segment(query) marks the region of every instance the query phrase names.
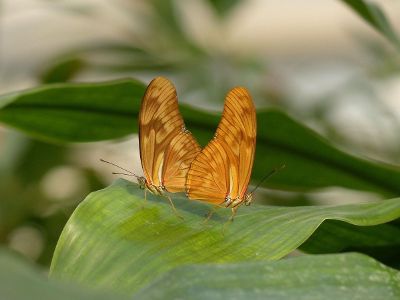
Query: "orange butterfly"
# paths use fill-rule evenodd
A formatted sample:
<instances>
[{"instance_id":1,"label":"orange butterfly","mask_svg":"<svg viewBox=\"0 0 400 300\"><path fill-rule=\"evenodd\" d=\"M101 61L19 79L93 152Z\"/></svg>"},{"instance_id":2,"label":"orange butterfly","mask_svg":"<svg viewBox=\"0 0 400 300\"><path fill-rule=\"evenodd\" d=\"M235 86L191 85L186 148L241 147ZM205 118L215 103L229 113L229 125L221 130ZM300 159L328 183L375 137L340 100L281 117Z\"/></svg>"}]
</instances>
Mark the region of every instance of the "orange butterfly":
<instances>
[{"instance_id":1,"label":"orange butterfly","mask_svg":"<svg viewBox=\"0 0 400 300\"><path fill-rule=\"evenodd\" d=\"M250 95L246 88L236 87L227 94L222 117L214 137L193 161L187 174L186 187L186 193L189 198L200 200L218 205L232 208L232 220L238 207L242 204L250 205L252 198L252 193L246 193L250 178L255 154L256 136L256 111Z\"/></svg>"},{"instance_id":2,"label":"orange butterfly","mask_svg":"<svg viewBox=\"0 0 400 300\"><path fill-rule=\"evenodd\" d=\"M201 150L200 146L192 135L185 127L183 119L179 111L176 90L172 83L165 78L157 77L151 81L147 88L142 101L139 116L139 135L140 155L144 176L138 176L126 169L120 168L130 173L125 175L135 176L140 184L141 188L145 189L145 199L147 189L155 194L165 196L169 201L175 212L176 210L170 197L165 195L163 191L172 192L184 192L187 173L191 163ZM115 166L115 164L102 160Z\"/></svg>"},{"instance_id":3,"label":"orange butterfly","mask_svg":"<svg viewBox=\"0 0 400 300\"><path fill-rule=\"evenodd\" d=\"M181 192L185 191L185 186L186 176L192 161L201 150L200 146L192 135L186 128L178 107L177 96L176 90L172 83L165 78L157 77L151 81L146 91L142 101L139 117L139 138L141 162L145 178L141 176L141 183L147 187L152 193L161 194L165 190L169 192Z\"/></svg>"},{"instance_id":4,"label":"orange butterfly","mask_svg":"<svg viewBox=\"0 0 400 300\"><path fill-rule=\"evenodd\" d=\"M138 180L141 186L158 195L163 195L164 191L173 192L184 192L187 173L191 163L201 150L200 146L192 135L186 128L178 107L177 96L176 90L172 83L165 78L157 77L151 81L146 91L142 101L139 117L139 136L140 154L144 177L139 177ZM172 206L173 206L171 199L167 196Z\"/></svg>"}]
</instances>

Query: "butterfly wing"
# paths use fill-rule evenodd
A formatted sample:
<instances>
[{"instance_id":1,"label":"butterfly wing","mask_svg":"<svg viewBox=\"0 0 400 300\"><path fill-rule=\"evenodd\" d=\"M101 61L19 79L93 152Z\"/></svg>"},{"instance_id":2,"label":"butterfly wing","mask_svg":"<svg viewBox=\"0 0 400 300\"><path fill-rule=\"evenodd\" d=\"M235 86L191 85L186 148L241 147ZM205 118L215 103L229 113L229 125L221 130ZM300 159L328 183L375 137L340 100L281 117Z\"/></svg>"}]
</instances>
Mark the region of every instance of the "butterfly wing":
<instances>
[{"instance_id":1,"label":"butterfly wing","mask_svg":"<svg viewBox=\"0 0 400 300\"><path fill-rule=\"evenodd\" d=\"M187 174L191 163L201 150L199 145L189 131L182 131L177 135L175 136L166 150L164 157L165 157L164 167L162 172L163 184L169 192L184 192Z\"/></svg>"},{"instance_id":2,"label":"butterfly wing","mask_svg":"<svg viewBox=\"0 0 400 300\"><path fill-rule=\"evenodd\" d=\"M142 101L139 117L139 134L140 154L143 171L148 184L160 187L165 187L167 191L174 192L185 191L185 186L186 176L191 162L200 151L200 147L192 135L185 129L184 122L178 108L177 95L176 90L170 81L165 78L157 77L151 81L146 91Z\"/></svg>"},{"instance_id":3,"label":"butterfly wing","mask_svg":"<svg viewBox=\"0 0 400 300\"><path fill-rule=\"evenodd\" d=\"M255 108L249 93L245 88L237 87L230 91L226 97L222 118L219 124L214 138L209 143L193 161L189 170L186 184L187 194L190 199L197 199L216 204L222 204L228 195L231 199L243 198L249 182L254 159L256 138L256 115Z\"/></svg>"}]
</instances>

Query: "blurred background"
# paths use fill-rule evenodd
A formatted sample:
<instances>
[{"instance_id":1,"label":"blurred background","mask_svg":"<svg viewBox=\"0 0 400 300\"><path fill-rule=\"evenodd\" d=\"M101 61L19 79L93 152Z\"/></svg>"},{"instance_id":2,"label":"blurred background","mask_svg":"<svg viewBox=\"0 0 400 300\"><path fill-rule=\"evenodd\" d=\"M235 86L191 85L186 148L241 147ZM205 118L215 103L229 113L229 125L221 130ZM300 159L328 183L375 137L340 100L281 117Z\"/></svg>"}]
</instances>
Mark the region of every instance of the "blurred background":
<instances>
[{"instance_id":1,"label":"blurred background","mask_svg":"<svg viewBox=\"0 0 400 300\"><path fill-rule=\"evenodd\" d=\"M0 6L0 94L55 82L88 82L133 77L148 83L154 76L165 75L176 84L180 101L199 107L221 111L225 93L236 84L250 88L258 108L277 106L324 136L340 148L355 155L398 165L400 161L400 142L397 134L400 129L400 52L370 27L341 1L329 0L292 1L288 0L248 0L224 1L202 0L170 1L164 0L57 0L2 0ZM0 243L45 266L49 264L59 235L72 210L90 192L104 187L115 179L109 166L100 164L99 158L107 159L141 174L137 137L133 136L117 141L63 146L33 140L15 130L0 126ZM377 195L335 188L331 188L304 194L259 190L256 201L282 205L331 204L340 199L351 202L380 199ZM400 2L393 0L377 1L395 27L400 32Z\"/></svg>"}]
</instances>

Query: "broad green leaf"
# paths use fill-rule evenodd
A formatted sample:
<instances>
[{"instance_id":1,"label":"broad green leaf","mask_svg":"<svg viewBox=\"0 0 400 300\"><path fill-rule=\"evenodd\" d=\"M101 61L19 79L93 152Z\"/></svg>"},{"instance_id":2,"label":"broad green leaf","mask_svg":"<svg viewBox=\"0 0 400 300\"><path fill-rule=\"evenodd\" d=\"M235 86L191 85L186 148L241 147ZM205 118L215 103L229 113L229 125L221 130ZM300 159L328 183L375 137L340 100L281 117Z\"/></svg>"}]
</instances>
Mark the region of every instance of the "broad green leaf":
<instances>
[{"instance_id":1,"label":"broad green leaf","mask_svg":"<svg viewBox=\"0 0 400 300\"><path fill-rule=\"evenodd\" d=\"M151 195L145 203L143 199L143 192L137 185L124 180L118 180L115 184L103 190L91 194L78 206L63 230L56 248L51 267L51 276L73 280L89 285L129 292L135 291L165 272L182 265L202 263L226 263L276 260L285 256L304 243L325 219L339 220L360 226L369 226L385 223L400 217L400 198L372 203L355 205L294 207L278 207L254 205L250 207L241 207L233 223L226 222L230 215L230 209L219 209L208 222L204 224L205 216L211 207L197 201L190 201L183 197L174 197L173 201L184 221L177 217L165 199Z\"/></svg>"},{"instance_id":2,"label":"broad green leaf","mask_svg":"<svg viewBox=\"0 0 400 300\"><path fill-rule=\"evenodd\" d=\"M61 142L86 142L117 138L138 131L137 119L141 98L146 87L142 84L130 79L99 84L64 84L52 85L0 97L0 121L20 129L34 136ZM279 110L260 110L257 115L258 121L258 131L256 156L252 179L255 184L274 167L286 163L286 168L262 186L289 190L307 190L329 186L340 186L349 188L376 192L390 197L400 195L400 169L356 158L337 149L318 135ZM186 125L204 146L212 137L220 118L220 113L212 114L182 105L181 111L185 119Z\"/></svg>"},{"instance_id":3,"label":"broad green leaf","mask_svg":"<svg viewBox=\"0 0 400 300\"><path fill-rule=\"evenodd\" d=\"M347 254L345 255L332 255L308 256L272 262L243 263L239 264L220 264L192 265L179 267L152 281L149 285L128 299L166 299L286 299L347 299L351 294L351 299L398 299L399 295L400 278L399 273L378 263L372 259L359 254ZM2 299L13 300L25 300L68 299L87 300L94 299L99 300L106 299L115 300L128 298L120 295L88 290L70 283L64 283L60 281L46 278L42 271L5 250L0 250L0 293Z\"/></svg>"},{"instance_id":4,"label":"broad green leaf","mask_svg":"<svg viewBox=\"0 0 400 300\"><path fill-rule=\"evenodd\" d=\"M374 3L370 1L362 0L340 0L351 8L363 19L371 26L376 30L382 34L400 50L400 41L399 37L393 28L391 24L380 7Z\"/></svg>"},{"instance_id":5,"label":"broad green leaf","mask_svg":"<svg viewBox=\"0 0 400 300\"><path fill-rule=\"evenodd\" d=\"M356 247L384 247L397 246L400 251L400 228L394 224L384 224L368 227L360 227L337 221L328 221L321 225L318 229L306 243L302 245L302 249L310 253L330 253L353 249Z\"/></svg>"},{"instance_id":6,"label":"broad green leaf","mask_svg":"<svg viewBox=\"0 0 400 300\"><path fill-rule=\"evenodd\" d=\"M181 267L169 272L135 295L139 299L143 300L150 299L207 299L222 300L229 299L246 300L250 299L303 300L323 299L325 300L350 299L354 300L399 299L400 295L400 273L381 264L366 256L354 253L343 255L333 255L307 256L266 263L249 263L221 265L206 265Z\"/></svg>"},{"instance_id":7,"label":"broad green leaf","mask_svg":"<svg viewBox=\"0 0 400 300\"><path fill-rule=\"evenodd\" d=\"M285 163L286 168L271 178L264 186L279 188L287 190L306 190L320 187L333 186L340 186L355 189L377 192L389 197L398 196L400 192L400 168L376 163L351 156L335 148L325 140L309 129L295 121L284 113L276 110L268 110L257 113L258 123L256 158L252 176L253 182L257 182L264 175L275 166Z\"/></svg>"},{"instance_id":8,"label":"broad green leaf","mask_svg":"<svg viewBox=\"0 0 400 300\"><path fill-rule=\"evenodd\" d=\"M322 224L314 233L300 248L303 251L315 254L344 252L355 251L365 253L386 264L396 268L400 267L400 262L398 256L400 252L400 226L394 222L368 227L361 227L342 222L330 220Z\"/></svg>"},{"instance_id":9,"label":"broad green leaf","mask_svg":"<svg viewBox=\"0 0 400 300\"><path fill-rule=\"evenodd\" d=\"M145 88L143 84L133 80L122 80L99 84L57 84L11 94L0 97L0 121L20 129L33 136L42 138L47 140L83 142L103 140L121 137L136 131L137 123L134 118L139 109L141 99Z\"/></svg>"},{"instance_id":10,"label":"broad green leaf","mask_svg":"<svg viewBox=\"0 0 400 300\"><path fill-rule=\"evenodd\" d=\"M18 257L5 249L0 249L0 298L6 300L52 300L56 299L61 300L109 300L128 299L119 295L112 295L109 293L103 293L91 291L75 285L63 283L55 280L50 280L46 277L45 272Z\"/></svg>"}]
</instances>

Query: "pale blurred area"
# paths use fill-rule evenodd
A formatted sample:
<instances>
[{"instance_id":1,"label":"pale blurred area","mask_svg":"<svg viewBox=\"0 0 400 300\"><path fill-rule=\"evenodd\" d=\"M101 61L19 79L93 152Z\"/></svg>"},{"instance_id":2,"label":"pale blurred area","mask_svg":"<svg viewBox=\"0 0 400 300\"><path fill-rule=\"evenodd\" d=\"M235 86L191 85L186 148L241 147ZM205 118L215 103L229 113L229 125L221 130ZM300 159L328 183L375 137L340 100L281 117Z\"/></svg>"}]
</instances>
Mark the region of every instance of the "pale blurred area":
<instances>
[{"instance_id":1,"label":"pale blurred area","mask_svg":"<svg viewBox=\"0 0 400 300\"><path fill-rule=\"evenodd\" d=\"M400 165L400 143L399 139L400 119L400 57L390 44L340 1L328 0L295 1L291 0L255 0L241 1L223 18L217 15L207 1L197 0L175 1L176 15L187 38L210 56L209 64L192 65L199 69L197 77L192 67L171 75L182 101L198 106L220 109L226 89L238 84L247 86L254 93L257 107L279 106L296 118L319 132L339 147L353 154ZM144 0L68 0L63 1L29 0L3 0L0 5L0 94L40 85L39 74L49 66L51 61L84 46L100 44L104 42L124 42L149 46L163 38L145 26L143 21L152 16L151 6ZM85 174L86 170L94 170L98 176L99 185L111 183L116 178L110 173L116 170L99 162L99 158L108 159L141 175L137 137L129 137L121 141L77 145L69 148L62 165L54 165L43 177L38 188L39 194L51 199L51 205L40 210L40 215L45 216L69 206L62 204L64 200L79 202L92 188ZM36 227L30 227L29 223L15 229L7 239L10 246L36 260L47 242ZM0 166L3 171L25 150L25 137L20 133L0 127ZM310 200L323 204L346 203L380 199L376 195L335 188L330 188L309 195ZM99 81L131 76L147 82L153 77L159 75L157 69L149 70L120 70L113 72L98 72L91 69L78 74L72 81ZM396 30L400 33L400 2L395 0L375 1L384 9ZM204 81L191 88L196 78L209 77L224 91L214 92L215 87ZM26 243L33 245L32 253L26 254ZM260 192L274 196L276 192ZM97 57L87 57L96 61Z\"/></svg>"},{"instance_id":2,"label":"pale blurred area","mask_svg":"<svg viewBox=\"0 0 400 300\"><path fill-rule=\"evenodd\" d=\"M261 55L273 62L312 62L317 63L321 60L334 62L338 60L350 67L349 60L354 60L354 64L360 63L360 50L353 35L373 40L386 45L386 41L340 1L328 0L317 0L297 1L283 0L277 1L249 0L240 2L223 21L218 18L205 1L200 0L174 1L183 28L189 37L208 51L217 51L242 55ZM1 8L1 74L0 87L2 93L36 85L36 72L53 57L85 44L94 44L104 40L125 41L128 36L134 44L136 35L145 30L141 25L139 15L144 16L149 13L146 1L134 0L67 0L52 1L42 0L3 0ZM396 28L400 27L400 2L393 0L375 1L383 8ZM340 65L328 73L339 72ZM311 71L300 77L311 76ZM148 35L148 39L157 38Z\"/></svg>"},{"instance_id":3,"label":"pale blurred area","mask_svg":"<svg viewBox=\"0 0 400 300\"><path fill-rule=\"evenodd\" d=\"M233 79L231 83L245 85L254 90L266 86L284 90L285 105L294 110L297 118L301 118L323 134L325 130L306 115L311 111L318 110L321 103L327 106L324 110L325 121L336 129L344 139L361 145L358 150L363 154L386 161L385 155L379 155L382 145L392 153L396 162L400 161L400 157L395 157L400 151L396 131L392 129L400 118L400 78L395 75L376 80L371 74L375 68L380 68L378 58L371 56L371 49L365 49L364 45L385 49L391 48L388 42L371 28L340 1L324 0L293 1L287 0L275 1L250 0L241 2L223 19L219 18L206 1L198 0L175 1L177 15L184 31L191 40L213 56L226 55L230 57L258 57L256 64L265 64L267 72L250 74L248 83ZM0 92L4 93L38 85L38 73L48 66L51 60L76 48L108 41L143 42L143 37L150 40L159 38L152 32L148 35L142 21L152 14L146 1L120 0L116 1L94 0L77 1L7 0L2 2L2 10L0 43ZM157 75L157 71L138 73L133 71L102 74L91 71L79 75L75 81L92 81L134 76L146 81ZM387 1L374 1L383 8L396 28L400 28L400 2ZM186 95L179 100L207 107L204 95L197 93ZM382 57L400 62L399 56L389 52L392 58ZM184 89L184 83L177 78L178 91ZM393 118L387 118L387 113L393 114ZM263 100L256 99L260 107Z\"/></svg>"}]
</instances>

